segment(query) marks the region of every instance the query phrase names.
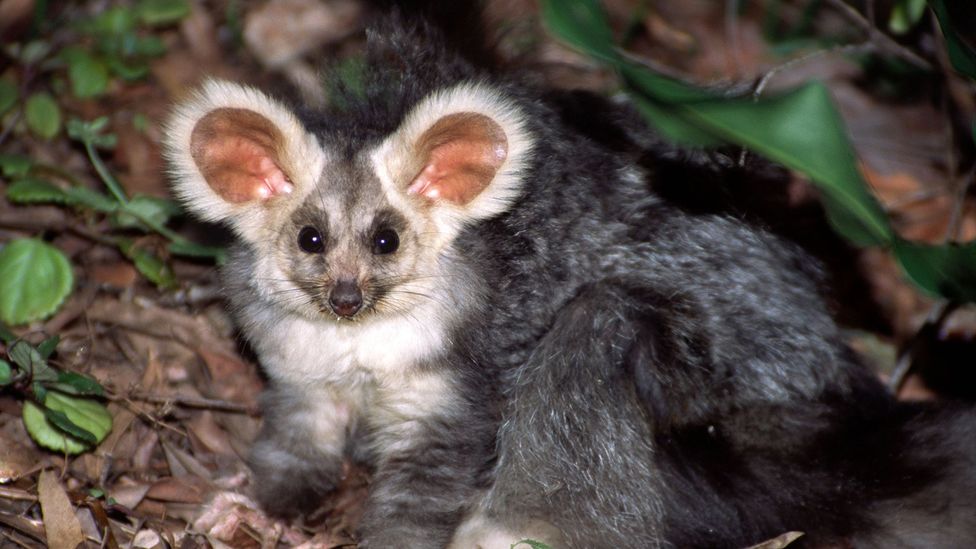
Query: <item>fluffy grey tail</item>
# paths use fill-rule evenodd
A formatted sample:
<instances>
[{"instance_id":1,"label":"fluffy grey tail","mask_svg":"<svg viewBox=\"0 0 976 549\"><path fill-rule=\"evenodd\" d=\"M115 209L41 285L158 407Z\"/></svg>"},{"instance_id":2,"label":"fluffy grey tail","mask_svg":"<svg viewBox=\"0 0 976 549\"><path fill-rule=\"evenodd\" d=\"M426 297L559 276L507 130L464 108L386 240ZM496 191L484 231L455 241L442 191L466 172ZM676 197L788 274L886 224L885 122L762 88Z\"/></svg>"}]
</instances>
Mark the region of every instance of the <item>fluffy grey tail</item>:
<instances>
[{"instance_id":1,"label":"fluffy grey tail","mask_svg":"<svg viewBox=\"0 0 976 549\"><path fill-rule=\"evenodd\" d=\"M885 549L932 548L960 549L976 547L976 409L949 405L926 407L911 411L913 416L903 424L904 447L893 449L890 455L879 455L875 465L883 477L889 462L898 461L918 464L928 477L923 484L912 478L886 478L885 482L921 484L913 494L872 502L867 511L875 527L854 539L854 547Z\"/></svg>"}]
</instances>

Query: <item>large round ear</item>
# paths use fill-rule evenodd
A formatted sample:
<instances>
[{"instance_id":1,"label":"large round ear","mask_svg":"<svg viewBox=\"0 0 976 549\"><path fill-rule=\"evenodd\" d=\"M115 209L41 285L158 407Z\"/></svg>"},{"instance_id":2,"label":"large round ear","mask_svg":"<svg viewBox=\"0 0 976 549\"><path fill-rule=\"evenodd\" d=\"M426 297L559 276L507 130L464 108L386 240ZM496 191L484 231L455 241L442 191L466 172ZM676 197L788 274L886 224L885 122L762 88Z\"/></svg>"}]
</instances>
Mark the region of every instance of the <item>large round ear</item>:
<instances>
[{"instance_id":1,"label":"large round ear","mask_svg":"<svg viewBox=\"0 0 976 549\"><path fill-rule=\"evenodd\" d=\"M167 126L164 147L172 175L174 192L191 211L204 220L228 222L245 239L257 239L278 212L289 209L312 189L324 166L325 154L314 136L309 134L291 111L258 91L230 83L212 80L207 82L188 100L177 107Z\"/></svg>"},{"instance_id":2,"label":"large round ear","mask_svg":"<svg viewBox=\"0 0 976 549\"><path fill-rule=\"evenodd\" d=\"M522 113L514 101L488 86L473 84L463 84L431 95L413 108L399 128L382 143L373 154L374 165L388 192L404 195L424 207L432 209L434 215L455 226L466 221L489 218L507 210L521 192L523 172L531 153L533 143Z\"/></svg>"}]
</instances>

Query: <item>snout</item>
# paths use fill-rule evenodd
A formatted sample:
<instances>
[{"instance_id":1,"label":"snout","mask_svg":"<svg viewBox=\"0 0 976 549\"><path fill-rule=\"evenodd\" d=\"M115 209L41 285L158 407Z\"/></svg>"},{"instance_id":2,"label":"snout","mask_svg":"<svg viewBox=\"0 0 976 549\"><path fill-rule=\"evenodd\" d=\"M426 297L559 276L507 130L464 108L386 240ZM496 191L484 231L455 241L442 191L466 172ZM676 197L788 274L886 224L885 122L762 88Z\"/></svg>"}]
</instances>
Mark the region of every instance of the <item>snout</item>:
<instances>
[{"instance_id":1,"label":"snout","mask_svg":"<svg viewBox=\"0 0 976 549\"><path fill-rule=\"evenodd\" d=\"M338 316L348 318L353 316L361 309L363 302L363 295L358 283L354 280L339 280L332 289L329 295L329 304L333 312Z\"/></svg>"}]
</instances>

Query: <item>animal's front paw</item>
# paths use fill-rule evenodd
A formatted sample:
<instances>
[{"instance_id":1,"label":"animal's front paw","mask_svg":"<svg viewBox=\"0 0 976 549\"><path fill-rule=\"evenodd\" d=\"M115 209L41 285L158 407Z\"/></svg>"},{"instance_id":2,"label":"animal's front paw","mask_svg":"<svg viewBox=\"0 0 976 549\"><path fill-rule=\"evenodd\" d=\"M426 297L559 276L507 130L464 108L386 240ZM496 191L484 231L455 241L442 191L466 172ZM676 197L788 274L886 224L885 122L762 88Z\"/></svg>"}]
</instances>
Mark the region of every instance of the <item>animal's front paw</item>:
<instances>
[{"instance_id":1,"label":"animal's front paw","mask_svg":"<svg viewBox=\"0 0 976 549\"><path fill-rule=\"evenodd\" d=\"M252 485L255 498L268 515L279 517L290 518L313 511L321 504L325 496L336 488L341 480L342 472L341 458L321 455L314 458L302 456L286 448L277 445L271 440L260 440L253 449L249 461L253 474L253 481Z\"/></svg>"}]
</instances>

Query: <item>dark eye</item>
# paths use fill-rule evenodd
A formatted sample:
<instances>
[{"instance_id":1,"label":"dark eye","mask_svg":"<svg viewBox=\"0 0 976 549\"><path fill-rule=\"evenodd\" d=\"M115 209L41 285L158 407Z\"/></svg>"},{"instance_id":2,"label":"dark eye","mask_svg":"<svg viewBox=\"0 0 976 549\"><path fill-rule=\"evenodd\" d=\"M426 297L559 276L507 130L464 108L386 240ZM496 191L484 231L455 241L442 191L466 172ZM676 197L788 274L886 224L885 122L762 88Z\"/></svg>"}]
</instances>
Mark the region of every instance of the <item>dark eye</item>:
<instances>
[{"instance_id":1,"label":"dark eye","mask_svg":"<svg viewBox=\"0 0 976 549\"><path fill-rule=\"evenodd\" d=\"M373 254L389 254L395 252L399 246L399 238L397 232L391 229L381 229L374 234L373 241Z\"/></svg>"},{"instance_id":2,"label":"dark eye","mask_svg":"<svg viewBox=\"0 0 976 549\"><path fill-rule=\"evenodd\" d=\"M315 227L309 226L305 226L300 231L298 237L298 245L304 252L317 254L324 252L324 242L321 233Z\"/></svg>"}]
</instances>

